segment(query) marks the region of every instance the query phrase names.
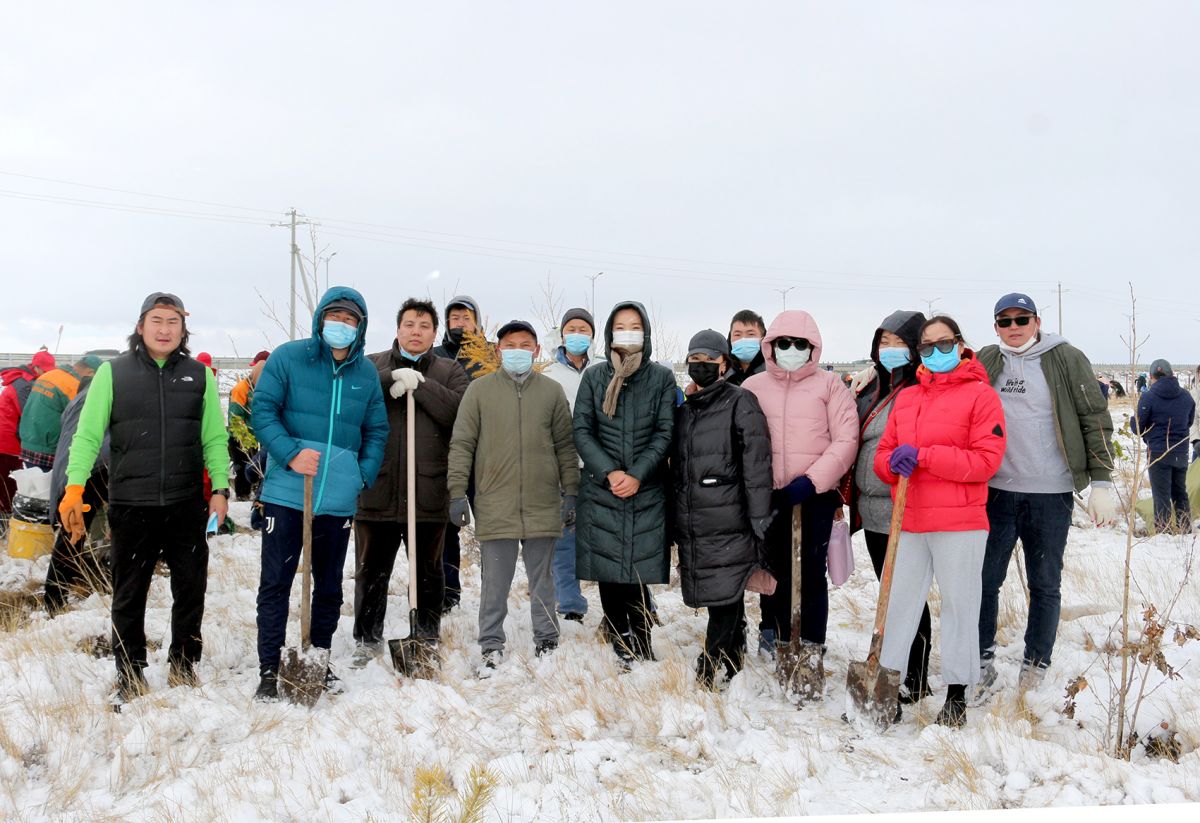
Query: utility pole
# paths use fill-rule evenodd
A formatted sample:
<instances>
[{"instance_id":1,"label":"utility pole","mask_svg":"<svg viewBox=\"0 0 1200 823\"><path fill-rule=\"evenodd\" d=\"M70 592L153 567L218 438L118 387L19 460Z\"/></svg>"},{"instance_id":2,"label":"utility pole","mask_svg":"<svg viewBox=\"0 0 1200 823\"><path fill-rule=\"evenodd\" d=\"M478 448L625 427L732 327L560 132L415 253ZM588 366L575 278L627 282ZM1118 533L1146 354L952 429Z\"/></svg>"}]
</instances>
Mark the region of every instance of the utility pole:
<instances>
[{"instance_id":1,"label":"utility pole","mask_svg":"<svg viewBox=\"0 0 1200 823\"><path fill-rule=\"evenodd\" d=\"M792 286L785 288L779 288L773 289L781 294L782 299L783 303L783 309L785 312L787 307L786 303L787 293L797 287Z\"/></svg>"},{"instance_id":2,"label":"utility pole","mask_svg":"<svg viewBox=\"0 0 1200 823\"><path fill-rule=\"evenodd\" d=\"M591 280L591 311L594 317L596 313L595 294L595 288L596 280L603 275L603 272L599 272L594 275L585 275L585 278Z\"/></svg>"},{"instance_id":3,"label":"utility pole","mask_svg":"<svg viewBox=\"0 0 1200 823\"><path fill-rule=\"evenodd\" d=\"M1058 305L1058 331L1059 335L1062 335L1063 331L1062 296L1063 292L1061 280L1057 283Z\"/></svg>"},{"instance_id":4,"label":"utility pole","mask_svg":"<svg viewBox=\"0 0 1200 823\"><path fill-rule=\"evenodd\" d=\"M290 223L272 223L271 227L290 227L290 289L289 312L289 340L296 340L296 273L299 254L299 249L296 243L296 229L297 225L309 224L308 220L297 220L297 210L293 208L289 211Z\"/></svg>"},{"instance_id":5,"label":"utility pole","mask_svg":"<svg viewBox=\"0 0 1200 823\"><path fill-rule=\"evenodd\" d=\"M326 282L326 291L328 291L330 282L329 271L329 266L331 258L339 253L335 251L327 256L321 258L325 264Z\"/></svg>"}]
</instances>

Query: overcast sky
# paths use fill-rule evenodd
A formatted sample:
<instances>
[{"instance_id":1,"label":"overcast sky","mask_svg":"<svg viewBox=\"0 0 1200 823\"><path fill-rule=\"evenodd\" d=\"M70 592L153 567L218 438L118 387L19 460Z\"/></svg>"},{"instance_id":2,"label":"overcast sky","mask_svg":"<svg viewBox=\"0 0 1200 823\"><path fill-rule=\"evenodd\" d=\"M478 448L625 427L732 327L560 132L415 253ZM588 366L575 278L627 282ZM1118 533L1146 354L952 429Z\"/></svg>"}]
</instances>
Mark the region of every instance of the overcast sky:
<instances>
[{"instance_id":1,"label":"overcast sky","mask_svg":"<svg viewBox=\"0 0 1200 823\"><path fill-rule=\"evenodd\" d=\"M409 295L473 294L490 324L529 317L548 273L569 305L589 305L592 273L601 315L617 300L641 299L681 343L704 326L725 330L733 310L752 307L771 319L783 306L810 310L824 332L827 360L864 357L877 322L893 309L934 307L960 318L971 344L992 342L991 305L1005 291L1028 291L1057 330L1056 283L1063 282L1065 335L1097 361L1121 360L1131 279L1139 295L1139 331L1150 336L1146 356L1196 363L1200 328L1200 5L1186 2L692 2L258 3L11 3L0 36L0 243L3 255L0 351L31 351L43 343L64 352L122 346L148 291L176 291L189 307L194 351L247 355L285 336L262 312L257 289L287 318L288 231L272 227L292 205L316 221L333 282L361 289L371 311L370 349L388 346L398 305Z\"/></svg>"}]
</instances>

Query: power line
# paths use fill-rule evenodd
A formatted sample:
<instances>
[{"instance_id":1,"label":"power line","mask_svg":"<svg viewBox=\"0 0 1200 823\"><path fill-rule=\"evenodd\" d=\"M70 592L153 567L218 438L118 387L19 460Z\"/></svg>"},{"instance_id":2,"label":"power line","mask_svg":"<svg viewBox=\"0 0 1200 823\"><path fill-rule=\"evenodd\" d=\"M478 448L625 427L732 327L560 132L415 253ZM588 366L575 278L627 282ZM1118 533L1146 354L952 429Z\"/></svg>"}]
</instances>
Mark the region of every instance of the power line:
<instances>
[{"instance_id":1,"label":"power line","mask_svg":"<svg viewBox=\"0 0 1200 823\"><path fill-rule=\"evenodd\" d=\"M274 210L240 206L151 193L130 190L103 186L5 171L0 171L0 175L91 189L180 202L246 211L251 211L269 214L278 214L278 210Z\"/></svg>"}]
</instances>

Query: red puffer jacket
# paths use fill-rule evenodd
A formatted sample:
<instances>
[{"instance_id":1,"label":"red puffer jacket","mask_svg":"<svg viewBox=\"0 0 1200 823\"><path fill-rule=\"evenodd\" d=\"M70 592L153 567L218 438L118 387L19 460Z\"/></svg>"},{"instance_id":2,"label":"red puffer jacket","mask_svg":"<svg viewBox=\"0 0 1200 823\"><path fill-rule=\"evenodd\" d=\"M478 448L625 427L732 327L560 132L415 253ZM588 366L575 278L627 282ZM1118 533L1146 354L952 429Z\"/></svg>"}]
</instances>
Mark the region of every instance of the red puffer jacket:
<instances>
[{"instance_id":1,"label":"red puffer jacket","mask_svg":"<svg viewBox=\"0 0 1200 823\"><path fill-rule=\"evenodd\" d=\"M37 381L37 375L27 365L3 370L0 374L0 382L3 386L0 396L0 454L19 456L21 449L18 433L19 422L24 401L30 390L33 382Z\"/></svg>"},{"instance_id":2,"label":"red puffer jacket","mask_svg":"<svg viewBox=\"0 0 1200 823\"><path fill-rule=\"evenodd\" d=\"M1000 467L1006 446L1006 427L1001 400L972 352L967 350L960 365L949 373L935 374L922 366L917 370L918 384L903 390L896 399L875 457L874 471L884 481L895 486L899 478L888 468L891 454L904 443L918 448L918 467L910 479L902 530L915 533L988 530L987 506L988 482Z\"/></svg>"}]
</instances>

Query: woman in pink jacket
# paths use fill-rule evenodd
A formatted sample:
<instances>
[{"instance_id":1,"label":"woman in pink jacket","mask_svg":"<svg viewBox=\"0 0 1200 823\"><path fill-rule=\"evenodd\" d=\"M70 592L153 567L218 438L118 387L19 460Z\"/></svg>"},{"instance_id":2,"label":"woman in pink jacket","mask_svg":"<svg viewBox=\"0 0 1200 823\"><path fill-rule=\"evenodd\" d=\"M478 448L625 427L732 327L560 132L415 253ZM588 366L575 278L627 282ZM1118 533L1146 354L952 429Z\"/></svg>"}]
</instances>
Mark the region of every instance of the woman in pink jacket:
<instances>
[{"instance_id":1,"label":"woman in pink jacket","mask_svg":"<svg viewBox=\"0 0 1200 823\"><path fill-rule=\"evenodd\" d=\"M761 597L760 648L771 655L790 640L792 521L793 506L801 506L801 641L824 647L828 615L826 557L834 512L843 504L836 487L856 458L859 429L854 397L838 375L818 368L822 339L815 320L805 311L784 311L771 324L761 345L767 371L748 378L742 386L755 394L768 420L773 452L773 506L778 512L766 535L767 563L779 582L775 594Z\"/></svg>"}]
</instances>

